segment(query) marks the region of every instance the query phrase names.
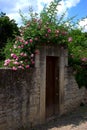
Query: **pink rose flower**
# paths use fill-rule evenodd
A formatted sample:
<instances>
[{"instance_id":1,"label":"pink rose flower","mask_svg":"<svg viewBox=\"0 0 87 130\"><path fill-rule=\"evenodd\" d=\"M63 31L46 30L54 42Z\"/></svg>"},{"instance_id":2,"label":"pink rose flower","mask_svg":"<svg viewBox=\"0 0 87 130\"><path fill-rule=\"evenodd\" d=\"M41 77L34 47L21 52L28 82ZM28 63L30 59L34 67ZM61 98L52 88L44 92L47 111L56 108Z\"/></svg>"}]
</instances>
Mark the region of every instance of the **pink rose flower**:
<instances>
[{"instance_id":1,"label":"pink rose flower","mask_svg":"<svg viewBox=\"0 0 87 130\"><path fill-rule=\"evenodd\" d=\"M8 60L5 60L4 66L6 66L10 64L11 60L10 59L6 59Z\"/></svg>"},{"instance_id":2,"label":"pink rose flower","mask_svg":"<svg viewBox=\"0 0 87 130\"><path fill-rule=\"evenodd\" d=\"M25 52L23 56L26 57L27 55Z\"/></svg>"},{"instance_id":3,"label":"pink rose flower","mask_svg":"<svg viewBox=\"0 0 87 130\"><path fill-rule=\"evenodd\" d=\"M87 58L85 57L81 59L81 61L86 62L87 60Z\"/></svg>"},{"instance_id":4,"label":"pink rose flower","mask_svg":"<svg viewBox=\"0 0 87 130\"><path fill-rule=\"evenodd\" d=\"M22 39L18 40L23 43L25 41Z\"/></svg>"},{"instance_id":5,"label":"pink rose flower","mask_svg":"<svg viewBox=\"0 0 87 130\"><path fill-rule=\"evenodd\" d=\"M31 54L31 57L34 57L34 54Z\"/></svg>"},{"instance_id":6,"label":"pink rose flower","mask_svg":"<svg viewBox=\"0 0 87 130\"><path fill-rule=\"evenodd\" d=\"M28 65L26 65L26 68L30 68L30 66Z\"/></svg>"},{"instance_id":7,"label":"pink rose flower","mask_svg":"<svg viewBox=\"0 0 87 130\"><path fill-rule=\"evenodd\" d=\"M21 54L20 52L20 56L23 56L24 55L23 51Z\"/></svg>"},{"instance_id":8,"label":"pink rose flower","mask_svg":"<svg viewBox=\"0 0 87 130\"><path fill-rule=\"evenodd\" d=\"M51 29L48 29L48 33L52 32L51 31Z\"/></svg>"},{"instance_id":9,"label":"pink rose flower","mask_svg":"<svg viewBox=\"0 0 87 130\"><path fill-rule=\"evenodd\" d=\"M32 65L35 64L35 63L32 59L31 61Z\"/></svg>"},{"instance_id":10,"label":"pink rose flower","mask_svg":"<svg viewBox=\"0 0 87 130\"><path fill-rule=\"evenodd\" d=\"M46 37L48 37L48 34L45 34Z\"/></svg>"},{"instance_id":11,"label":"pink rose flower","mask_svg":"<svg viewBox=\"0 0 87 130\"><path fill-rule=\"evenodd\" d=\"M12 63L16 65L20 64L16 61L14 62Z\"/></svg>"},{"instance_id":12,"label":"pink rose flower","mask_svg":"<svg viewBox=\"0 0 87 130\"><path fill-rule=\"evenodd\" d=\"M17 67L21 69L22 69L24 68L20 65L20 66Z\"/></svg>"},{"instance_id":13,"label":"pink rose flower","mask_svg":"<svg viewBox=\"0 0 87 130\"><path fill-rule=\"evenodd\" d=\"M69 37L68 40L68 42L72 42L72 37Z\"/></svg>"},{"instance_id":14,"label":"pink rose flower","mask_svg":"<svg viewBox=\"0 0 87 130\"><path fill-rule=\"evenodd\" d=\"M31 43L34 41L31 39L28 41Z\"/></svg>"},{"instance_id":15,"label":"pink rose flower","mask_svg":"<svg viewBox=\"0 0 87 130\"><path fill-rule=\"evenodd\" d=\"M56 30L55 33L59 33L59 30Z\"/></svg>"},{"instance_id":16,"label":"pink rose flower","mask_svg":"<svg viewBox=\"0 0 87 130\"><path fill-rule=\"evenodd\" d=\"M18 58L16 54L12 53L11 52L11 57L15 59Z\"/></svg>"},{"instance_id":17,"label":"pink rose flower","mask_svg":"<svg viewBox=\"0 0 87 130\"><path fill-rule=\"evenodd\" d=\"M18 46L19 50L21 47L22 46Z\"/></svg>"},{"instance_id":18,"label":"pink rose flower","mask_svg":"<svg viewBox=\"0 0 87 130\"><path fill-rule=\"evenodd\" d=\"M25 43L27 46L28 42L28 41L26 41Z\"/></svg>"},{"instance_id":19,"label":"pink rose flower","mask_svg":"<svg viewBox=\"0 0 87 130\"><path fill-rule=\"evenodd\" d=\"M21 48L24 48L24 45L22 43Z\"/></svg>"},{"instance_id":20,"label":"pink rose flower","mask_svg":"<svg viewBox=\"0 0 87 130\"><path fill-rule=\"evenodd\" d=\"M16 70L18 69L14 66L13 65L12 70Z\"/></svg>"},{"instance_id":21,"label":"pink rose flower","mask_svg":"<svg viewBox=\"0 0 87 130\"><path fill-rule=\"evenodd\" d=\"M15 54L11 53L11 57L15 56L13 55Z\"/></svg>"}]
</instances>

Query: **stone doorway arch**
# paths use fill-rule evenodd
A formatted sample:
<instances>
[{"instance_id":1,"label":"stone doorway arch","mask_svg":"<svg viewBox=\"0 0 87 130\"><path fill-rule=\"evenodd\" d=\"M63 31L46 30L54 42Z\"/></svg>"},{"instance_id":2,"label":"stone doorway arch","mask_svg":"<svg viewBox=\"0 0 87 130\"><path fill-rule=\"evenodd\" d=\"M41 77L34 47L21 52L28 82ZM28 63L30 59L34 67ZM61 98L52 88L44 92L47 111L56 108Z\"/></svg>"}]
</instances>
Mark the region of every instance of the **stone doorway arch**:
<instances>
[{"instance_id":1,"label":"stone doorway arch","mask_svg":"<svg viewBox=\"0 0 87 130\"><path fill-rule=\"evenodd\" d=\"M40 70L40 123L44 123L45 122L47 117L46 116L46 61L47 63L46 57L56 57L58 58L59 66L59 78L58 76L59 80L58 87L60 88L58 88L59 90L59 94L58 109L58 113L60 116L63 112L64 108L64 68L67 63L67 55L65 55L65 52L67 52L67 49L62 48L64 47L60 47L56 46L58 47L48 46L43 46L45 47L41 47L40 50L40 55L36 58L36 62L37 62L36 66L38 66Z\"/></svg>"}]
</instances>

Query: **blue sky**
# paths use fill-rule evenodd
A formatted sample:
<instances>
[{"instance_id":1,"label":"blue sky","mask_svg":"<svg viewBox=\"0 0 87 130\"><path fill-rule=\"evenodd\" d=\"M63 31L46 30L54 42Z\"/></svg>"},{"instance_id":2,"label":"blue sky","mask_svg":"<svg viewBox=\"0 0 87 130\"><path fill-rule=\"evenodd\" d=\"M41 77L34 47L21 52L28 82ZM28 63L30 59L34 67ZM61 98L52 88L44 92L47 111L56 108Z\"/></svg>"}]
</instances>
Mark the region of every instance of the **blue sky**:
<instances>
[{"instance_id":1,"label":"blue sky","mask_svg":"<svg viewBox=\"0 0 87 130\"><path fill-rule=\"evenodd\" d=\"M23 12L24 12L25 15L29 14L28 13L29 6L32 6L35 11L39 12L43 9L43 5L45 4L49 5L50 2L54 0L0 0L0 11L1 11L7 14L11 19L15 19L16 23L18 23L20 26L21 22L21 19L19 13L19 9ZM87 16L87 0L62 0L61 2L61 6L58 6L59 14L60 16L68 7L67 16L65 17L70 17L76 15L78 16L74 19L81 19L83 17ZM85 18L84 21L80 21L79 24L81 26L83 26L87 24L87 18ZM87 25L85 28L85 31L87 31Z\"/></svg>"},{"instance_id":2,"label":"blue sky","mask_svg":"<svg viewBox=\"0 0 87 130\"><path fill-rule=\"evenodd\" d=\"M69 9L69 16L77 15L77 18L81 18L85 16L87 16L87 0L80 0L80 1L76 6Z\"/></svg>"}]
</instances>

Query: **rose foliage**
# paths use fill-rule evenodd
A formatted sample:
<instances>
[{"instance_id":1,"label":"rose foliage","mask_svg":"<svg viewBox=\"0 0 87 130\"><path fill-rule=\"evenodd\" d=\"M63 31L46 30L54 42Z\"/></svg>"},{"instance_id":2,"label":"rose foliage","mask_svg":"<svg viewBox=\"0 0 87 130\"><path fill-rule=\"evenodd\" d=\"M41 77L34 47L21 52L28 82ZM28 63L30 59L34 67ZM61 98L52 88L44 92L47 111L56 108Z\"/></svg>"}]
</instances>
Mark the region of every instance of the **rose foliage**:
<instances>
[{"instance_id":1,"label":"rose foliage","mask_svg":"<svg viewBox=\"0 0 87 130\"><path fill-rule=\"evenodd\" d=\"M50 3L49 7L45 7L42 12L41 12L39 16L36 12L35 14L30 8L30 13L29 11L30 16L29 20L25 19L23 15L21 13L22 18L24 22L24 26L20 28L20 36L17 36L15 41L13 45L10 49L10 54L5 61L4 66L10 67L14 70L16 70L19 68L23 69L26 68L30 68L34 63L34 57L37 52L37 47L43 45L62 45L67 45L72 41L72 37L70 35L69 25L68 27L65 23L69 22L70 19L65 21L63 21L65 13L58 19L57 12L58 12L57 7L61 0L59 0Z\"/></svg>"},{"instance_id":2,"label":"rose foliage","mask_svg":"<svg viewBox=\"0 0 87 130\"><path fill-rule=\"evenodd\" d=\"M73 40L72 43L68 44L69 56L69 65L73 67L74 73L76 80L80 87L82 86L86 86L87 88L87 32L80 32L82 31L78 29L76 30L72 30L71 33L72 33L71 35L73 36Z\"/></svg>"},{"instance_id":3,"label":"rose foliage","mask_svg":"<svg viewBox=\"0 0 87 130\"><path fill-rule=\"evenodd\" d=\"M60 46L64 47L67 46L69 51L69 65L73 67L74 69L76 79L80 87L81 86L87 86L87 42L87 33L83 33L79 28L78 30L78 25L72 21L74 17L66 19L64 12L61 16L58 16L58 5L59 5L61 0L53 0L55 1L51 2L49 6L44 7L40 14L34 13L31 8L29 14L29 19L27 19L23 16L21 12L20 13L21 16L24 24L24 26L20 27L20 36L17 36L15 42L11 44L6 45L8 46L5 49L5 51L7 58L4 63L4 66L12 68L13 70L29 68L34 65L34 62L35 54L38 54L39 52L38 50L40 46L45 46L43 45L52 46Z\"/></svg>"}]
</instances>

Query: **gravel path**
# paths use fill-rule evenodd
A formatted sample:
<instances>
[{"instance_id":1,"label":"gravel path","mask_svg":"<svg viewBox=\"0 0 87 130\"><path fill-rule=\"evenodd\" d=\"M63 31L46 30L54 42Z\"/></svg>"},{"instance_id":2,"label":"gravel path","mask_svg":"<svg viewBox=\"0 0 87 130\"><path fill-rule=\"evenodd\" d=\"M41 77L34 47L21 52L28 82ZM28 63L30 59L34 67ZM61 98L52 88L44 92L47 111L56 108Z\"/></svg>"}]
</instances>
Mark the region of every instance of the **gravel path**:
<instances>
[{"instance_id":1,"label":"gravel path","mask_svg":"<svg viewBox=\"0 0 87 130\"><path fill-rule=\"evenodd\" d=\"M37 127L31 130L87 130L87 106L85 107L81 106L83 107L81 107L70 113L66 115L63 115L63 116L59 118L59 117L53 120L52 120L49 122L41 126Z\"/></svg>"},{"instance_id":2,"label":"gravel path","mask_svg":"<svg viewBox=\"0 0 87 130\"><path fill-rule=\"evenodd\" d=\"M43 125L35 127L36 128L30 128L32 129L28 128L24 129L26 128L21 128L17 130L87 130L87 106L82 106L78 108L72 112L67 114L60 117L56 117L56 118L51 120Z\"/></svg>"}]
</instances>

